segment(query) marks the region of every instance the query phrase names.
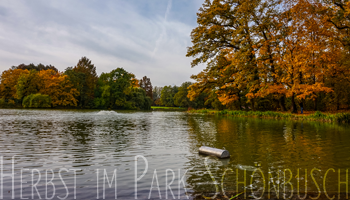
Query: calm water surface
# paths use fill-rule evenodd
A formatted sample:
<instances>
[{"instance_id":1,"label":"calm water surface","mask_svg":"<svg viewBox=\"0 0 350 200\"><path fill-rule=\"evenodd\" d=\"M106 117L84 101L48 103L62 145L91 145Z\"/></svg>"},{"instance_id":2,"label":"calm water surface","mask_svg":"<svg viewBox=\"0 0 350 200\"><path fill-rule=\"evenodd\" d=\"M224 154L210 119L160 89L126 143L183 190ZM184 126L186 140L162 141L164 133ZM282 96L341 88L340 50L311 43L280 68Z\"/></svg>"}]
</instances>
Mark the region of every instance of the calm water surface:
<instances>
[{"instance_id":1,"label":"calm water surface","mask_svg":"<svg viewBox=\"0 0 350 200\"><path fill-rule=\"evenodd\" d=\"M137 191L137 199L174 199L184 199L198 197L202 195L213 196L216 192L229 194L246 190L248 196L268 189L268 183L284 192L283 182L290 180L286 187L286 192L296 192L299 179L300 191L305 191L305 184L308 191L324 190L324 176L328 169L335 169L329 171L326 180L327 191L338 191L339 169L341 181L347 180L345 171L350 165L350 127L343 125L314 122L303 122L210 116L180 112L154 112L106 111L46 110L2 109L0 113L0 162L3 175L0 199L19 199L23 198L34 199L98 199L114 199L116 190L118 199L134 199ZM198 148L203 145L226 149L232 154L230 159L220 160L198 154ZM112 181L117 179L117 188ZM236 188L237 179L239 183Z\"/></svg>"}]
</instances>

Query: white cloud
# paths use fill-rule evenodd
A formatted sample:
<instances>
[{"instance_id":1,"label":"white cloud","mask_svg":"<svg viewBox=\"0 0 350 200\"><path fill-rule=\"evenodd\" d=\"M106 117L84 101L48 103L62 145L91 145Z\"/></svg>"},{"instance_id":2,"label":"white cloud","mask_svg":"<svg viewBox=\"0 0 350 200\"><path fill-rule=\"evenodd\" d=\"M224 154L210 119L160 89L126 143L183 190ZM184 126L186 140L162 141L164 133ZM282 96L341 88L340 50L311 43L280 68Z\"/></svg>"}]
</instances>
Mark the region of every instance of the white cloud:
<instances>
[{"instance_id":1,"label":"white cloud","mask_svg":"<svg viewBox=\"0 0 350 200\"><path fill-rule=\"evenodd\" d=\"M108 72L117 67L122 67L133 73L139 78L145 75L151 78L152 84L161 86L172 84L180 85L182 82L190 80L190 75L199 72L201 68L190 68L191 58L186 58L186 47L190 46L190 32L195 26L195 16L199 0L191 2L185 1L165 1L161 0L153 1L144 1L142 5L147 5L149 9L144 9L139 5L139 1L66 1L10 1L0 1L0 70L7 70L10 66L25 63L35 63L52 64L62 71L69 66L74 66L82 56L87 56L96 65L98 73ZM193 13L187 9L188 13L182 13L188 16L185 21L179 15L182 3L192 6Z\"/></svg>"}]
</instances>

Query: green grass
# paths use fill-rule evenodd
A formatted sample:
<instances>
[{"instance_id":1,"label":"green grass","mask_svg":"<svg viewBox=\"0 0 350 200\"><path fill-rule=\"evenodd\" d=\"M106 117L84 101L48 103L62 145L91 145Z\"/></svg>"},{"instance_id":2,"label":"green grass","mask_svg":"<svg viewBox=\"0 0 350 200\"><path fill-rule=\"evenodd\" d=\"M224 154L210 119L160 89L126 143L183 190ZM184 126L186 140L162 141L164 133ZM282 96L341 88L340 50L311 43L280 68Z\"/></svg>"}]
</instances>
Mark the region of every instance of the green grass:
<instances>
[{"instance_id":1,"label":"green grass","mask_svg":"<svg viewBox=\"0 0 350 200\"><path fill-rule=\"evenodd\" d=\"M151 106L151 109L156 110L187 110L187 108L177 107L172 107L158 106Z\"/></svg>"},{"instance_id":2,"label":"green grass","mask_svg":"<svg viewBox=\"0 0 350 200\"><path fill-rule=\"evenodd\" d=\"M237 110L233 111L229 110L224 110L220 111L216 110L201 109L199 110L191 110L187 112L192 113L201 113L206 114L223 115L241 117L253 117L262 118L285 119L302 120L311 121L316 121L333 122L346 123L350 123L350 113L338 113L334 114L328 113L323 113L319 111L316 112L312 114L307 115L307 114L302 115L298 114L286 113L270 111L243 111Z\"/></svg>"}]
</instances>

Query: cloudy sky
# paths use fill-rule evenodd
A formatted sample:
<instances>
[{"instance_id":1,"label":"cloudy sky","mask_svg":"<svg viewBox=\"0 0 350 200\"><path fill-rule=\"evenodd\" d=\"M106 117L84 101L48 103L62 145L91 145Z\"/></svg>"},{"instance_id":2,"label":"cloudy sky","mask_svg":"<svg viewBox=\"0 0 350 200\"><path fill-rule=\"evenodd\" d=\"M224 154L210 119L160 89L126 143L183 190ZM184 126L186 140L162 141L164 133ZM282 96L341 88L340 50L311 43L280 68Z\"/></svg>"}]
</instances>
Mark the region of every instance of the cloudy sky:
<instances>
[{"instance_id":1,"label":"cloudy sky","mask_svg":"<svg viewBox=\"0 0 350 200\"><path fill-rule=\"evenodd\" d=\"M186 57L187 46L191 46L190 33L192 29L196 27L196 14L204 0L74 0L57 0L53 1L41 0L28 1L24 0L0 0L0 71L5 70L14 65L32 63L37 64L42 63L46 65L50 64L55 66L61 71L70 66L75 66L82 56L86 56L96 65L98 74L102 72L108 72L118 67L122 67L128 71L133 73L139 78L145 75L151 78L153 86L178 85L185 81L190 81L190 74L195 74L202 70L203 66L191 68L190 63L192 59Z\"/></svg>"}]
</instances>

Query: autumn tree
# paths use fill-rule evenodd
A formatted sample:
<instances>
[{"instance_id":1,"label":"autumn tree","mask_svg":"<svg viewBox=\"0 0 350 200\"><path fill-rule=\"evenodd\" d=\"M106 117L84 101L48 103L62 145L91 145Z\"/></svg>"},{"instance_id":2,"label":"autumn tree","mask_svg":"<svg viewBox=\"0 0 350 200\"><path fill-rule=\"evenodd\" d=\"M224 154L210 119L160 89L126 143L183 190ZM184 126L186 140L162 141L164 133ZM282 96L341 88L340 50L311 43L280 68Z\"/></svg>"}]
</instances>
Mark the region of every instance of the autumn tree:
<instances>
[{"instance_id":1,"label":"autumn tree","mask_svg":"<svg viewBox=\"0 0 350 200\"><path fill-rule=\"evenodd\" d=\"M283 72L279 77L280 81L285 87L278 89L281 91L285 91L287 96L291 98L292 106L292 112L296 112L296 105L295 98L299 101L300 107L304 107L305 100L310 100L315 102L314 109L317 109L317 99L320 93L329 93L333 92L332 88L326 86L325 82L327 78L327 71L337 66L341 50L340 43L334 40L332 27L328 24L322 24L322 18L315 11L319 5L306 0L296 0L294 1L286 1L285 6L287 8L281 15L280 20L283 24L281 30L282 42L279 47L280 53L278 57L278 62Z\"/></svg>"},{"instance_id":2,"label":"autumn tree","mask_svg":"<svg viewBox=\"0 0 350 200\"><path fill-rule=\"evenodd\" d=\"M315 11L321 16L322 22L324 24L329 24L333 26L337 31L335 32L334 33L335 38L342 43L342 44L346 49L348 52L350 49L350 4L348 0L316 0L312 2L312 3L318 7L314 7Z\"/></svg>"},{"instance_id":3,"label":"autumn tree","mask_svg":"<svg viewBox=\"0 0 350 200\"><path fill-rule=\"evenodd\" d=\"M63 74L52 69L44 70L39 71L35 70L31 70L28 74L25 73L20 76L15 87L16 89L16 98L21 101L26 97L35 94L48 95L50 98L50 102L53 107L60 106L77 106L77 100L76 98L79 94L77 90L69 80L67 75Z\"/></svg>"},{"instance_id":4,"label":"autumn tree","mask_svg":"<svg viewBox=\"0 0 350 200\"><path fill-rule=\"evenodd\" d=\"M338 94L334 91L335 85L328 85L338 72L345 72L344 52L339 37L340 33L334 32L334 21L325 23L323 4L306 0L277 0L269 1L251 0L247 1L227 0L207 0L199 10L197 22L198 26L192 31L191 35L193 46L188 48L187 56L196 57L192 62L192 67L204 62L208 67L198 74L191 77L197 82L190 86L189 96L191 100L203 92L210 94L214 91L220 101L229 108L241 109L247 98L252 109L259 108L261 103L264 108L268 105L276 105L269 108L274 109L278 107L281 111L286 111L285 98L289 98L292 112L297 112L297 104L304 108L304 102L314 101L314 109L316 109L319 95ZM344 11L338 11L338 14Z\"/></svg>"},{"instance_id":5,"label":"autumn tree","mask_svg":"<svg viewBox=\"0 0 350 200\"><path fill-rule=\"evenodd\" d=\"M79 94L77 90L68 78L68 76L62 73L57 72L51 69L47 70L43 70L39 72L39 76L42 84L39 90L39 93L47 95L49 95L51 99L51 103L53 107L60 106L77 106L77 102L78 102L76 98Z\"/></svg>"},{"instance_id":6,"label":"autumn tree","mask_svg":"<svg viewBox=\"0 0 350 200\"><path fill-rule=\"evenodd\" d=\"M9 69L4 71L3 71L0 78L0 97L4 99L12 99L16 98L16 94L17 92L16 87L19 77L23 74L28 74L29 72L26 68L25 70L19 69Z\"/></svg>"},{"instance_id":7,"label":"autumn tree","mask_svg":"<svg viewBox=\"0 0 350 200\"><path fill-rule=\"evenodd\" d=\"M251 104L252 109L255 109L256 100L259 97L258 92L264 77L260 77L261 71L267 71L271 64L258 66L258 56L257 51L262 47L256 44L268 43L269 38L260 36L268 33L274 26L271 25L267 26L273 17L274 13L272 9L279 1L267 1L252 0L248 1L228 0L216 0L212 1L206 0L199 11L197 20L198 26L192 31L191 35L193 46L188 48L187 56L196 57L192 62L192 67L202 63L207 63L207 69L192 78L197 79L202 79L202 88L208 84L215 85L220 88L216 92L221 102L226 105L230 106L235 101L239 101L241 97L239 94L245 94ZM196 84L190 88L193 92L198 85ZM194 93L190 92L190 96Z\"/></svg>"},{"instance_id":8,"label":"autumn tree","mask_svg":"<svg viewBox=\"0 0 350 200\"><path fill-rule=\"evenodd\" d=\"M153 99L152 88L153 90L152 84L149 77L148 79L147 76L145 76L141 79L140 79L139 83L140 87L144 89L146 91L146 95L150 97L152 99Z\"/></svg>"},{"instance_id":9,"label":"autumn tree","mask_svg":"<svg viewBox=\"0 0 350 200\"><path fill-rule=\"evenodd\" d=\"M131 74L131 83L132 87L134 87L139 88L140 86L140 79L139 81L133 73L129 73Z\"/></svg>"}]
</instances>

